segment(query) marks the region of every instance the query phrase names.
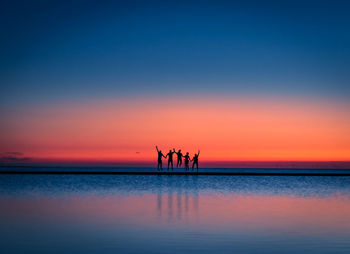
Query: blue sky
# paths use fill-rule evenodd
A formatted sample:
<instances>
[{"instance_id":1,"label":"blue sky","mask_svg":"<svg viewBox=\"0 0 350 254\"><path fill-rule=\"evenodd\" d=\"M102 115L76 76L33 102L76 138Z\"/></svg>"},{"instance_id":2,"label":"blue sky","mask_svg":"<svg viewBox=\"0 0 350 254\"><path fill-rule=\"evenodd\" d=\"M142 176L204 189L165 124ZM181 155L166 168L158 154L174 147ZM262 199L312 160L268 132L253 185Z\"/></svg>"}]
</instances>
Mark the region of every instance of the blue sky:
<instances>
[{"instance_id":1,"label":"blue sky","mask_svg":"<svg viewBox=\"0 0 350 254\"><path fill-rule=\"evenodd\" d=\"M101 97L106 96L129 96L201 94L233 94L319 96L348 100L350 93L350 18L348 1L243 1L200 1L196 2L162 1L73 1L2 1L0 15L2 36L0 54L1 105L7 106L44 101Z\"/></svg>"}]
</instances>

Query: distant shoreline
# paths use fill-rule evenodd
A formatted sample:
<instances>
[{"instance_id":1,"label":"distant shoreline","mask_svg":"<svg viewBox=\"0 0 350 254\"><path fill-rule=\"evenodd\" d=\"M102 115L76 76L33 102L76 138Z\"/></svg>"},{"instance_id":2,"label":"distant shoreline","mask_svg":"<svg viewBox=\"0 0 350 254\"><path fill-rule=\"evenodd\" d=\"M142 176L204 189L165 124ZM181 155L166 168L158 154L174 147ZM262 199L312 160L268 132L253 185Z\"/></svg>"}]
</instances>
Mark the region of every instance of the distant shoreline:
<instances>
[{"instance_id":1,"label":"distant shoreline","mask_svg":"<svg viewBox=\"0 0 350 254\"><path fill-rule=\"evenodd\" d=\"M254 165L254 166L245 165L225 166L220 165L216 166L200 166L200 168L205 169L250 169L254 170L261 169L290 170L343 170L350 170L350 161L340 162L345 164L343 165L333 165L333 167L325 162L317 162L319 165L315 166L305 165L286 165L276 166L268 165L258 166ZM0 170L3 168L40 168L61 169L72 168L76 169L85 168L92 169L96 168L115 169L156 169L156 164L152 165L111 165L85 164L79 165L74 164L50 165L41 164L35 165L22 165L4 164L0 164ZM167 167L165 162L162 169ZM322 163L325 165L320 165Z\"/></svg>"},{"instance_id":2,"label":"distant shoreline","mask_svg":"<svg viewBox=\"0 0 350 254\"><path fill-rule=\"evenodd\" d=\"M228 175L277 176L350 176L350 169L293 169L287 168L283 169L269 168L201 168L198 172L190 170L191 171L185 171L182 169L174 169L174 171L163 169L163 171L158 171L154 168L136 167L116 167L112 168L108 167L44 167L27 166L15 167L0 166L0 174L27 174L40 175L38 174L47 175L62 175L66 174L73 175Z\"/></svg>"},{"instance_id":3,"label":"distant shoreline","mask_svg":"<svg viewBox=\"0 0 350 254\"><path fill-rule=\"evenodd\" d=\"M69 171L61 172L45 171L47 172L41 171L25 171L27 172L19 171L2 171L0 174L24 174L29 175L27 174L38 175L38 174L45 175L102 175L227 175L244 175L259 176L257 175L264 176L350 176L350 173L333 173L335 174L329 173L233 173L229 172L225 173L203 172L145 172L77 172Z\"/></svg>"}]
</instances>

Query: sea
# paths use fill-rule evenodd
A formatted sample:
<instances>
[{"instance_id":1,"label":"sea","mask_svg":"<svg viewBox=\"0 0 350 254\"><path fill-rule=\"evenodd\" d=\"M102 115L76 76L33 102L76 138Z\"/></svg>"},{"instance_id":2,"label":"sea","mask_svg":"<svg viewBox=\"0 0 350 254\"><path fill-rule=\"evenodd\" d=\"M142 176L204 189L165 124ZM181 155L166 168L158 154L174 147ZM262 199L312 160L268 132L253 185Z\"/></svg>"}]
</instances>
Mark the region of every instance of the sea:
<instances>
[{"instance_id":1,"label":"sea","mask_svg":"<svg viewBox=\"0 0 350 254\"><path fill-rule=\"evenodd\" d=\"M200 174L135 174L138 172L157 172L148 168L125 168L121 169L101 168L37 168L0 168L0 253L174 253L345 253L350 253L350 177L343 173L349 170L316 171L340 174L309 175L315 170L307 169L200 169L199 172L213 172L218 174ZM267 172L292 172L294 175L219 174L223 172ZM102 171L124 172L122 174L95 174ZM59 174L46 174L47 170L56 170ZM16 174L5 172L14 169ZM79 174L79 172L89 172L89 174ZM294 172L308 173L298 175ZM32 175L29 171L37 172ZM134 174L127 174L128 170Z\"/></svg>"}]
</instances>

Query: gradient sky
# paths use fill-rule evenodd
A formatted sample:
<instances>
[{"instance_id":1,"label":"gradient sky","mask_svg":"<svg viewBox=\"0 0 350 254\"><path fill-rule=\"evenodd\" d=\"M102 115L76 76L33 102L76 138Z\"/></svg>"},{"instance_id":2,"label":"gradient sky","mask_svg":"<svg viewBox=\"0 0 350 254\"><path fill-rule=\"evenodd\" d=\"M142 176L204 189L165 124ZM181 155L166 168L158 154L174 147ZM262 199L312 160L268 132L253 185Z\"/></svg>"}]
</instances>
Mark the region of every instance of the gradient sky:
<instances>
[{"instance_id":1,"label":"gradient sky","mask_svg":"<svg viewBox=\"0 0 350 254\"><path fill-rule=\"evenodd\" d=\"M263 160L350 161L350 18L349 14L350 4L346 1L216 1L94 1L2 1L0 11L1 35L0 46L0 152L3 158L26 159L47 161L84 160L107 161L151 161L155 157L153 145L157 144L164 150L174 147L194 153L199 147L202 151L202 160L211 161Z\"/></svg>"}]
</instances>

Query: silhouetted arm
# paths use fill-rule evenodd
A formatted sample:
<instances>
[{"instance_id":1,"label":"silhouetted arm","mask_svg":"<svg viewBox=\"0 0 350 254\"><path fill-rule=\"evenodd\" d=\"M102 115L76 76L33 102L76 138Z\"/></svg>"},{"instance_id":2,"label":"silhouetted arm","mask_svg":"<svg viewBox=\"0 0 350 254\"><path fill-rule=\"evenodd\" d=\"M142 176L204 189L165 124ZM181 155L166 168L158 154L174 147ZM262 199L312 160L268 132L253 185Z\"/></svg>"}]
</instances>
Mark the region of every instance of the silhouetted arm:
<instances>
[{"instance_id":1,"label":"silhouetted arm","mask_svg":"<svg viewBox=\"0 0 350 254\"><path fill-rule=\"evenodd\" d=\"M179 153L175 151L175 148L173 148L174 153L178 154L176 155L179 156Z\"/></svg>"},{"instance_id":2,"label":"silhouetted arm","mask_svg":"<svg viewBox=\"0 0 350 254\"><path fill-rule=\"evenodd\" d=\"M156 148L157 152L159 152L157 145Z\"/></svg>"}]
</instances>

